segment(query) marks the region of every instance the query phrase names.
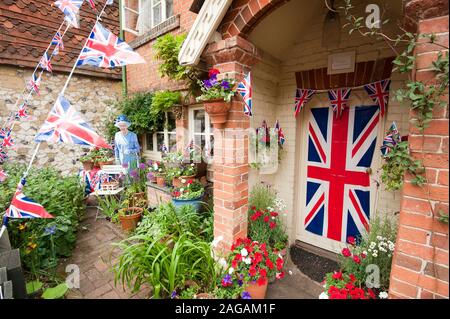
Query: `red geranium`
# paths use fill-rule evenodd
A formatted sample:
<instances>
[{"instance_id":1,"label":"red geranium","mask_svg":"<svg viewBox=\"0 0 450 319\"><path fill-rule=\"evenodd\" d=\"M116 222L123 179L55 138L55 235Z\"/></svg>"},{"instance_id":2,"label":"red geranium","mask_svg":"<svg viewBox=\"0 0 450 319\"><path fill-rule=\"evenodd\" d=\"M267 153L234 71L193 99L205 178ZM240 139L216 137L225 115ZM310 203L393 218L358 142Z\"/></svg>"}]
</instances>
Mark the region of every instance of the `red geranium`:
<instances>
[{"instance_id":1,"label":"red geranium","mask_svg":"<svg viewBox=\"0 0 450 319\"><path fill-rule=\"evenodd\" d=\"M343 248L342 251L342 255L345 257L350 257L352 255L351 251L347 248Z\"/></svg>"},{"instance_id":2,"label":"red geranium","mask_svg":"<svg viewBox=\"0 0 450 319\"><path fill-rule=\"evenodd\" d=\"M356 281L356 276L355 278L354 274L349 274L350 281L353 283Z\"/></svg>"},{"instance_id":3,"label":"red geranium","mask_svg":"<svg viewBox=\"0 0 450 319\"><path fill-rule=\"evenodd\" d=\"M267 278L265 277L261 277L257 280L257 284L260 286L264 285L266 282Z\"/></svg>"},{"instance_id":4,"label":"red geranium","mask_svg":"<svg viewBox=\"0 0 450 319\"><path fill-rule=\"evenodd\" d=\"M333 279L337 279L341 280L343 279L342 272L341 271L333 273L332 277Z\"/></svg>"},{"instance_id":5,"label":"red geranium","mask_svg":"<svg viewBox=\"0 0 450 319\"><path fill-rule=\"evenodd\" d=\"M261 253L257 252L254 255L253 263L254 262L256 264L260 263L263 259L263 255Z\"/></svg>"},{"instance_id":6,"label":"red geranium","mask_svg":"<svg viewBox=\"0 0 450 319\"><path fill-rule=\"evenodd\" d=\"M266 222L266 224L269 220L269 216L265 216L264 218L264 222Z\"/></svg>"},{"instance_id":7,"label":"red geranium","mask_svg":"<svg viewBox=\"0 0 450 319\"><path fill-rule=\"evenodd\" d=\"M270 212L271 216L276 217L278 216L278 213L276 212L271 212L271 214Z\"/></svg>"},{"instance_id":8,"label":"red geranium","mask_svg":"<svg viewBox=\"0 0 450 319\"><path fill-rule=\"evenodd\" d=\"M249 269L249 272L250 276L254 277L257 273L256 268L255 266L251 266Z\"/></svg>"},{"instance_id":9,"label":"red geranium","mask_svg":"<svg viewBox=\"0 0 450 319\"><path fill-rule=\"evenodd\" d=\"M276 276L277 279L280 279L284 278L284 272L279 272L281 273L277 273Z\"/></svg>"},{"instance_id":10,"label":"red geranium","mask_svg":"<svg viewBox=\"0 0 450 319\"><path fill-rule=\"evenodd\" d=\"M270 229L274 229L276 227L276 223L274 222L270 222L269 227Z\"/></svg>"},{"instance_id":11,"label":"red geranium","mask_svg":"<svg viewBox=\"0 0 450 319\"><path fill-rule=\"evenodd\" d=\"M355 237L351 236L350 235L347 239L347 242L352 245L355 245L356 242Z\"/></svg>"},{"instance_id":12,"label":"red geranium","mask_svg":"<svg viewBox=\"0 0 450 319\"><path fill-rule=\"evenodd\" d=\"M267 276L267 272L266 269L262 268L260 268L259 272L262 277L266 277Z\"/></svg>"},{"instance_id":13,"label":"red geranium","mask_svg":"<svg viewBox=\"0 0 450 319\"><path fill-rule=\"evenodd\" d=\"M284 263L282 258L278 258L276 261L277 270L280 271L283 267L283 265Z\"/></svg>"},{"instance_id":14,"label":"red geranium","mask_svg":"<svg viewBox=\"0 0 450 319\"><path fill-rule=\"evenodd\" d=\"M208 75L210 78L216 76L216 75L221 73L220 72L218 69L212 68L211 70L210 68Z\"/></svg>"},{"instance_id":15,"label":"red geranium","mask_svg":"<svg viewBox=\"0 0 450 319\"><path fill-rule=\"evenodd\" d=\"M271 259L266 259L266 265L269 269L273 269L274 267L274 265L272 261L269 260Z\"/></svg>"},{"instance_id":16,"label":"red geranium","mask_svg":"<svg viewBox=\"0 0 450 319\"><path fill-rule=\"evenodd\" d=\"M358 264L360 264L361 261L360 258L356 255L353 256L353 261Z\"/></svg>"}]
</instances>

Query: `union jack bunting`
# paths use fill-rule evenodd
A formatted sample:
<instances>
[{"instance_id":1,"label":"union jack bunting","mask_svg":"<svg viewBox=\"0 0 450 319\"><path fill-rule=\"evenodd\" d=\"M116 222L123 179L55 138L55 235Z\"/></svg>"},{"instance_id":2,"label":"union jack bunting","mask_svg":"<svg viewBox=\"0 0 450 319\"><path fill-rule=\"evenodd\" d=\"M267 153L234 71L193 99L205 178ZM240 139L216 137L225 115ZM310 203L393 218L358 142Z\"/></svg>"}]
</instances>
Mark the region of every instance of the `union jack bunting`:
<instances>
[{"instance_id":1,"label":"union jack bunting","mask_svg":"<svg viewBox=\"0 0 450 319\"><path fill-rule=\"evenodd\" d=\"M7 133L6 129L2 128L0 130L0 138L2 139L6 137L8 133Z\"/></svg>"},{"instance_id":2,"label":"union jack bunting","mask_svg":"<svg viewBox=\"0 0 450 319\"><path fill-rule=\"evenodd\" d=\"M88 0L90 6L93 10L98 11L96 9L94 0Z\"/></svg>"},{"instance_id":3,"label":"union jack bunting","mask_svg":"<svg viewBox=\"0 0 450 319\"><path fill-rule=\"evenodd\" d=\"M377 103L380 109L380 114L382 118L386 111L389 99L389 90L391 81L390 79L387 79L365 85L364 84L364 88L372 100Z\"/></svg>"},{"instance_id":4,"label":"union jack bunting","mask_svg":"<svg viewBox=\"0 0 450 319\"><path fill-rule=\"evenodd\" d=\"M295 112L295 117L297 117L297 116L306 103L311 99L315 92L315 90L309 89L301 89L297 88L296 92L295 103L295 108L294 106Z\"/></svg>"},{"instance_id":5,"label":"union jack bunting","mask_svg":"<svg viewBox=\"0 0 450 319\"><path fill-rule=\"evenodd\" d=\"M6 153L2 148L1 146L0 148L0 163L1 163L7 159L8 157Z\"/></svg>"},{"instance_id":6,"label":"union jack bunting","mask_svg":"<svg viewBox=\"0 0 450 319\"><path fill-rule=\"evenodd\" d=\"M31 78L27 85L28 89L32 90L33 91L37 94L39 95L39 89L41 82L41 75L37 76L36 73L34 73Z\"/></svg>"},{"instance_id":7,"label":"union jack bunting","mask_svg":"<svg viewBox=\"0 0 450 319\"><path fill-rule=\"evenodd\" d=\"M278 133L278 141L281 146L283 146L285 142L285 136L283 131L282 128L279 128Z\"/></svg>"},{"instance_id":8,"label":"union jack bunting","mask_svg":"<svg viewBox=\"0 0 450 319\"><path fill-rule=\"evenodd\" d=\"M3 148L10 147L12 147L14 144L14 140L12 138L11 134L11 130L10 130L3 139L2 144L1 144Z\"/></svg>"},{"instance_id":9,"label":"union jack bunting","mask_svg":"<svg viewBox=\"0 0 450 319\"><path fill-rule=\"evenodd\" d=\"M59 50L64 50L64 46L63 42L62 37L59 31L58 31L53 38L51 44L56 46L55 47L53 53L53 55L57 55L59 54Z\"/></svg>"},{"instance_id":10,"label":"union jack bunting","mask_svg":"<svg viewBox=\"0 0 450 319\"><path fill-rule=\"evenodd\" d=\"M4 170L0 170L0 183L5 181L7 179L8 175Z\"/></svg>"},{"instance_id":11,"label":"union jack bunting","mask_svg":"<svg viewBox=\"0 0 450 319\"><path fill-rule=\"evenodd\" d=\"M239 83L238 88L237 86L237 91L242 97L244 101L244 114L249 115L247 116L252 116L252 89L251 72L249 72L243 79L243 81Z\"/></svg>"},{"instance_id":12,"label":"union jack bunting","mask_svg":"<svg viewBox=\"0 0 450 319\"><path fill-rule=\"evenodd\" d=\"M63 96L59 96L48 116L45 122L39 131L35 139L37 142L41 142L45 141L53 143L59 142L71 144L89 145L104 148L111 148L104 139L99 136L88 124L68 101Z\"/></svg>"},{"instance_id":13,"label":"union jack bunting","mask_svg":"<svg viewBox=\"0 0 450 319\"><path fill-rule=\"evenodd\" d=\"M21 191L17 191L13 197L12 201L9 207L6 212L5 217L10 218L53 218L53 216L48 213L43 206L37 203L31 199L26 197Z\"/></svg>"},{"instance_id":14,"label":"union jack bunting","mask_svg":"<svg viewBox=\"0 0 450 319\"><path fill-rule=\"evenodd\" d=\"M44 53L44 54L41 59L39 63L39 66L43 69L51 73L52 71L52 66L49 58L47 54L48 53Z\"/></svg>"},{"instance_id":15,"label":"union jack bunting","mask_svg":"<svg viewBox=\"0 0 450 319\"><path fill-rule=\"evenodd\" d=\"M115 0L107 0L106 3L106 5L112 5L114 1Z\"/></svg>"},{"instance_id":16,"label":"union jack bunting","mask_svg":"<svg viewBox=\"0 0 450 319\"><path fill-rule=\"evenodd\" d=\"M386 136L383 141L383 145L380 147L380 151L383 157L387 157L386 156L397 144L401 142L401 136L398 130L397 126L395 122L393 122L390 127L388 131Z\"/></svg>"},{"instance_id":17,"label":"union jack bunting","mask_svg":"<svg viewBox=\"0 0 450 319\"><path fill-rule=\"evenodd\" d=\"M97 22L90 34L86 44L81 53L77 64L78 66L87 64L98 67L107 68L111 68L132 64L146 63L144 59L136 52L134 52L130 46L108 30L103 27L100 23Z\"/></svg>"},{"instance_id":18,"label":"union jack bunting","mask_svg":"<svg viewBox=\"0 0 450 319\"><path fill-rule=\"evenodd\" d=\"M328 93L331 104L336 118L340 118L342 115L344 109L349 107L348 103L350 97L351 89L347 88L342 88L344 89L329 90Z\"/></svg>"},{"instance_id":19,"label":"union jack bunting","mask_svg":"<svg viewBox=\"0 0 450 319\"><path fill-rule=\"evenodd\" d=\"M367 168L371 167L376 144L378 127L380 118L378 106L359 106L343 109L341 118L337 119L330 108L314 108L310 110L310 119L308 125L307 175L306 186L306 199L304 208L306 213L303 221L304 227L308 232L337 241L345 242L349 236L356 238L368 229L371 214L370 205L371 199L370 184L370 177Z\"/></svg>"},{"instance_id":20,"label":"union jack bunting","mask_svg":"<svg viewBox=\"0 0 450 319\"><path fill-rule=\"evenodd\" d=\"M72 25L77 28L79 27L78 23L78 19L77 15L80 8L84 1L85 0L59 0L54 2L54 6L55 5L63 12L65 16L65 20Z\"/></svg>"},{"instance_id":21,"label":"union jack bunting","mask_svg":"<svg viewBox=\"0 0 450 319\"><path fill-rule=\"evenodd\" d=\"M277 131L280 129L280 125L278 120L276 120L274 128L276 132Z\"/></svg>"},{"instance_id":22,"label":"union jack bunting","mask_svg":"<svg viewBox=\"0 0 450 319\"><path fill-rule=\"evenodd\" d=\"M27 117L29 116L26 111L27 105L26 103L22 103L19 107L18 112L16 114L16 119L28 118Z\"/></svg>"}]
</instances>

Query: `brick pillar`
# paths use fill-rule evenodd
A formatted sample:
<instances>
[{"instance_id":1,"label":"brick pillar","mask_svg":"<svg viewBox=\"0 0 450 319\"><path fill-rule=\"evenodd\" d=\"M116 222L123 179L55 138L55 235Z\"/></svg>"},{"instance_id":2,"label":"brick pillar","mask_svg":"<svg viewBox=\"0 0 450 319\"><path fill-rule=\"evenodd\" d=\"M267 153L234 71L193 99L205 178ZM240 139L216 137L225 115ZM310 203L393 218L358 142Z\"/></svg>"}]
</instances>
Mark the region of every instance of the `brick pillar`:
<instances>
[{"instance_id":1,"label":"brick pillar","mask_svg":"<svg viewBox=\"0 0 450 319\"><path fill-rule=\"evenodd\" d=\"M214 160L213 164L214 176L214 234L215 238L222 236L221 248L228 250L236 238L247 237L248 174L249 170L248 161L248 143L247 130L250 126L249 117L243 113L244 105L239 95L233 99L227 122L222 129L214 129ZM238 82L242 80L243 75L250 71L250 67L260 60L256 48L249 42L239 37L234 37L209 45L205 53L205 57L209 66L219 69L222 77L233 78Z\"/></svg>"},{"instance_id":2,"label":"brick pillar","mask_svg":"<svg viewBox=\"0 0 450 319\"><path fill-rule=\"evenodd\" d=\"M449 298L449 254L448 225L438 221L439 212L448 214L449 181L448 176L449 169L448 154L449 131L448 104L445 108L435 107L433 118L423 137L412 123L409 134L410 147L414 157L422 160L426 169L427 184L422 187L411 185L408 176L405 180L402 197L398 237L393 261L389 293L391 298ZM440 42L448 47L448 26L449 16L433 17L437 14L445 14L446 8L438 9L433 4L440 5L442 1L417 1L412 1L407 5L413 14L421 16L416 25L420 34L436 32ZM416 56L417 60L416 69L413 75L417 80L426 81L433 78L433 72L426 69L435 58L442 47L428 44L417 48ZM417 11L421 4L424 8L424 14L419 15ZM448 101L448 95L444 98Z\"/></svg>"}]
</instances>

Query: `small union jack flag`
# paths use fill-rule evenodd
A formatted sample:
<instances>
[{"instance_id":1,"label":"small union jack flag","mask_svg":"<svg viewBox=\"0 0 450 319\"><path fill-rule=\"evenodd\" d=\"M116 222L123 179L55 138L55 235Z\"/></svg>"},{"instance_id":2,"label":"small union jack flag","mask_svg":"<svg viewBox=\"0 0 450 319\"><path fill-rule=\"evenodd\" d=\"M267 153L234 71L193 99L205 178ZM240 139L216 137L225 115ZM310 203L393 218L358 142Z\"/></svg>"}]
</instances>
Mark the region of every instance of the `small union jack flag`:
<instances>
[{"instance_id":1,"label":"small union jack flag","mask_svg":"<svg viewBox=\"0 0 450 319\"><path fill-rule=\"evenodd\" d=\"M281 146L283 146L285 142L285 136L283 131L281 127L278 132L278 141Z\"/></svg>"},{"instance_id":2,"label":"small union jack flag","mask_svg":"<svg viewBox=\"0 0 450 319\"><path fill-rule=\"evenodd\" d=\"M294 106L295 112L295 117L297 117L297 116L306 103L311 99L315 92L315 90L309 89L301 89L297 88L296 92L295 103L295 108Z\"/></svg>"},{"instance_id":3,"label":"small union jack flag","mask_svg":"<svg viewBox=\"0 0 450 319\"><path fill-rule=\"evenodd\" d=\"M0 183L5 181L7 179L8 175L4 170L0 170Z\"/></svg>"},{"instance_id":4,"label":"small union jack flag","mask_svg":"<svg viewBox=\"0 0 450 319\"><path fill-rule=\"evenodd\" d=\"M380 114L382 118L386 111L389 99L389 94L391 79L386 79L380 81L364 85L364 88L374 102L376 102L380 109Z\"/></svg>"},{"instance_id":5,"label":"small union jack flag","mask_svg":"<svg viewBox=\"0 0 450 319\"><path fill-rule=\"evenodd\" d=\"M398 130L397 126L395 122L393 122L390 127L388 131L386 136L383 141L383 145L380 147L380 151L383 157L387 157L386 156L397 144L401 142L401 136Z\"/></svg>"},{"instance_id":6,"label":"small union jack flag","mask_svg":"<svg viewBox=\"0 0 450 319\"><path fill-rule=\"evenodd\" d=\"M26 103L22 103L19 107L18 112L16 114L16 119L27 118L29 116L26 111L27 105Z\"/></svg>"},{"instance_id":7,"label":"small union jack flag","mask_svg":"<svg viewBox=\"0 0 450 319\"><path fill-rule=\"evenodd\" d=\"M54 35L54 36L51 43L52 45L56 45L55 46L54 50L53 55L57 55L59 54L59 50L64 50L64 46L63 42L62 37L59 31Z\"/></svg>"},{"instance_id":8,"label":"small union jack flag","mask_svg":"<svg viewBox=\"0 0 450 319\"><path fill-rule=\"evenodd\" d=\"M59 142L71 144L89 145L104 148L111 148L104 139L97 134L63 96L59 96L45 122L39 131L35 139L37 142L41 142L45 141L54 143Z\"/></svg>"},{"instance_id":9,"label":"small union jack flag","mask_svg":"<svg viewBox=\"0 0 450 319\"><path fill-rule=\"evenodd\" d=\"M330 101L332 105L333 111L336 117L336 118L340 118L342 115L344 109L349 107L348 103L350 97L351 89L347 88L342 88L344 89L329 90L328 93Z\"/></svg>"},{"instance_id":10,"label":"small union jack flag","mask_svg":"<svg viewBox=\"0 0 450 319\"><path fill-rule=\"evenodd\" d=\"M6 212L5 217L10 218L53 218L53 216L48 213L43 206L37 203L31 199L26 197L21 191L17 191L14 196L10 205Z\"/></svg>"},{"instance_id":11,"label":"small union jack flag","mask_svg":"<svg viewBox=\"0 0 450 319\"><path fill-rule=\"evenodd\" d=\"M12 147L14 144L14 140L13 140L11 135L11 131L9 131L5 137L3 139L2 144L1 144L3 148L10 147Z\"/></svg>"},{"instance_id":12,"label":"small union jack flag","mask_svg":"<svg viewBox=\"0 0 450 319\"><path fill-rule=\"evenodd\" d=\"M34 72L28 84L28 89L32 90L33 91L37 94L39 95L39 89L41 82L41 75L37 76Z\"/></svg>"},{"instance_id":13,"label":"small union jack flag","mask_svg":"<svg viewBox=\"0 0 450 319\"><path fill-rule=\"evenodd\" d=\"M54 6L55 5L63 12L65 16L65 20L75 27L77 28L79 27L78 22L77 14L80 8L84 1L85 0L59 0L54 2Z\"/></svg>"},{"instance_id":14,"label":"small union jack flag","mask_svg":"<svg viewBox=\"0 0 450 319\"><path fill-rule=\"evenodd\" d=\"M105 68L113 68L118 66L122 66L130 64L135 64L146 63L144 59L136 52L134 52L130 46L97 22L89 36L86 44L81 53L77 64L78 66L87 64L88 65Z\"/></svg>"},{"instance_id":15,"label":"small union jack flag","mask_svg":"<svg viewBox=\"0 0 450 319\"><path fill-rule=\"evenodd\" d=\"M1 146L0 148L0 163L1 163L7 159L8 157L6 153L2 148Z\"/></svg>"},{"instance_id":16,"label":"small union jack flag","mask_svg":"<svg viewBox=\"0 0 450 319\"><path fill-rule=\"evenodd\" d=\"M244 78L242 82L240 82L237 88L237 92L243 97L244 103L244 114L249 115L247 116L252 116L252 87L251 72L249 72Z\"/></svg>"},{"instance_id":17,"label":"small union jack flag","mask_svg":"<svg viewBox=\"0 0 450 319\"><path fill-rule=\"evenodd\" d=\"M39 64L41 68L51 73L52 73L52 66L49 58L47 54L48 53L44 53L44 54L41 59Z\"/></svg>"},{"instance_id":18,"label":"small union jack flag","mask_svg":"<svg viewBox=\"0 0 450 319\"><path fill-rule=\"evenodd\" d=\"M280 129L280 125L278 120L276 120L274 128L276 132L277 131Z\"/></svg>"},{"instance_id":19,"label":"small union jack flag","mask_svg":"<svg viewBox=\"0 0 450 319\"><path fill-rule=\"evenodd\" d=\"M6 129L2 128L0 130L0 138L2 138L2 139L6 137L7 135Z\"/></svg>"}]
</instances>

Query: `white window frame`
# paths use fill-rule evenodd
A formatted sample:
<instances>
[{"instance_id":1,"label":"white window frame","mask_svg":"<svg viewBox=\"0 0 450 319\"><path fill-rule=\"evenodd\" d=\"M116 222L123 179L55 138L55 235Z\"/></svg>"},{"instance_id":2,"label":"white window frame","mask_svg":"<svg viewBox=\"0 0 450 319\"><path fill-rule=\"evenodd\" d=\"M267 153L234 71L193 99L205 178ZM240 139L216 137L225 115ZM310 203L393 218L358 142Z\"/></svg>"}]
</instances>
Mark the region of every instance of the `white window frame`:
<instances>
[{"instance_id":1,"label":"white window frame","mask_svg":"<svg viewBox=\"0 0 450 319\"><path fill-rule=\"evenodd\" d=\"M139 11L137 11L131 8L126 6L125 0L121 2L121 26L122 30L129 32L133 34L138 35L137 28L137 24L136 27L135 25L136 29L132 29L127 26L127 22L126 18L127 16L126 11L129 11L133 13L134 14L139 15ZM140 1L142 0L139 0L138 10L140 10Z\"/></svg>"},{"instance_id":2,"label":"white window frame","mask_svg":"<svg viewBox=\"0 0 450 319\"><path fill-rule=\"evenodd\" d=\"M189 136L189 143L191 140L195 142L194 135L212 136L214 137L213 133L211 129L211 125L210 118L207 112L205 110L205 132L203 133L196 133L194 132L195 128L194 123L194 111L199 110L204 110L204 106L194 106L189 108L188 114ZM206 142L207 141L205 137L205 144Z\"/></svg>"},{"instance_id":3,"label":"white window frame","mask_svg":"<svg viewBox=\"0 0 450 319\"><path fill-rule=\"evenodd\" d=\"M160 150L158 149L157 140L157 134L159 134L163 133L164 135L164 143L169 149L169 135L175 135L175 139L176 137L176 129L174 132L170 132L167 130L167 126L169 118L169 112L165 112L166 120L165 126L164 127L164 131L159 131L152 133L153 150L148 150L147 147L147 137L149 133L144 134L144 144L143 153L145 157L154 160L161 160L162 158L162 154Z\"/></svg>"}]
</instances>

